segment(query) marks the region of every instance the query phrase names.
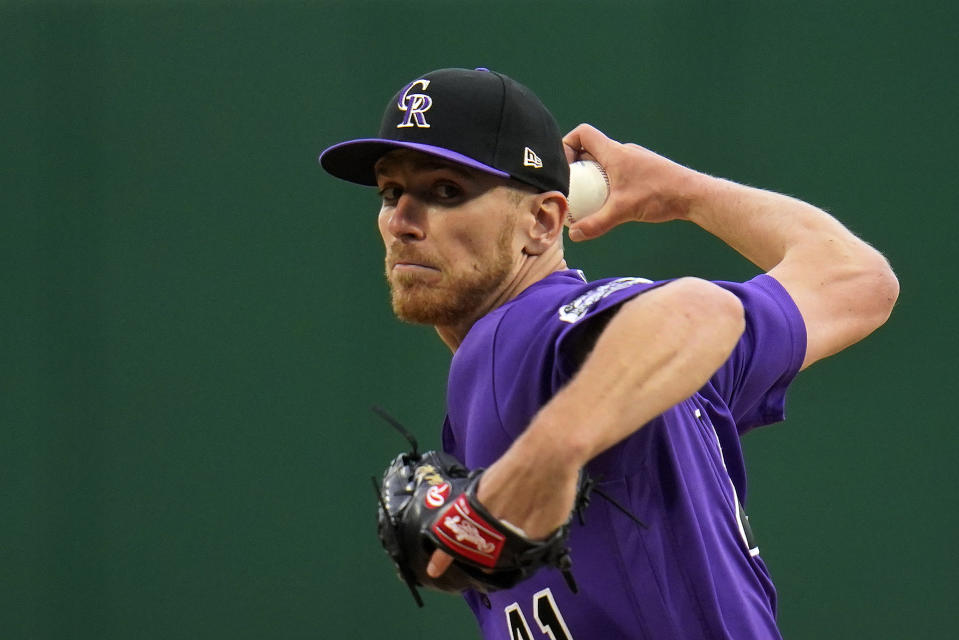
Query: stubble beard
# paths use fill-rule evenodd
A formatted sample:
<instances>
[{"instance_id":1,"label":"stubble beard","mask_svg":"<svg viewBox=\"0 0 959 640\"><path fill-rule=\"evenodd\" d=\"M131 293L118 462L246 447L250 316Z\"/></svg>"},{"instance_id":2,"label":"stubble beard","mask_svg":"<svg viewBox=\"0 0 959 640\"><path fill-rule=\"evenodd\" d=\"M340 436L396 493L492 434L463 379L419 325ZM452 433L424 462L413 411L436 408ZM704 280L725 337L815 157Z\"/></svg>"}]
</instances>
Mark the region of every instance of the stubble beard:
<instances>
[{"instance_id":1,"label":"stubble beard","mask_svg":"<svg viewBox=\"0 0 959 640\"><path fill-rule=\"evenodd\" d=\"M494 254L476 269L468 272L451 272L447 265L440 265L443 270L443 281L437 284L425 282L414 274L394 274L392 279L387 271L387 280L390 286L392 307L396 316L405 322L438 326L453 326L469 319L474 319L481 308L502 285L512 270L513 262L511 251L513 228L511 224L505 225L497 241Z\"/></svg>"}]
</instances>

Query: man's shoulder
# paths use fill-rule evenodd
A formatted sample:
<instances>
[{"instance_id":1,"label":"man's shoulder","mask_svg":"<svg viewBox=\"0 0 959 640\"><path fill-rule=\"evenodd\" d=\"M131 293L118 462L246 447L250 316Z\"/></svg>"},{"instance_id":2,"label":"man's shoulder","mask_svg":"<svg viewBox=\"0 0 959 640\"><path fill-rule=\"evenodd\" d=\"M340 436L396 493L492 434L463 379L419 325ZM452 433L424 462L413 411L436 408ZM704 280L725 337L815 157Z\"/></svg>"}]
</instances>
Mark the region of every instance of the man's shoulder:
<instances>
[{"instance_id":1,"label":"man's shoulder","mask_svg":"<svg viewBox=\"0 0 959 640\"><path fill-rule=\"evenodd\" d=\"M477 350L485 352L493 348L493 342L523 342L550 332L550 328L557 326L561 308L594 286L577 270L566 270L552 273L529 286L515 297L489 312L478 320L467 334L457 352Z\"/></svg>"},{"instance_id":2,"label":"man's shoulder","mask_svg":"<svg viewBox=\"0 0 959 640\"><path fill-rule=\"evenodd\" d=\"M655 284L649 279L637 277L618 277L589 281L579 270L567 270L553 273L530 286L514 298L495 309L479 320L470 331L461 348L470 346L485 350L491 348L494 342L501 346L504 342L521 344L548 341L596 312L635 294L637 290L629 291L638 286L640 291Z\"/></svg>"},{"instance_id":3,"label":"man's shoulder","mask_svg":"<svg viewBox=\"0 0 959 640\"><path fill-rule=\"evenodd\" d=\"M605 300L622 291L641 285L652 285L654 281L641 277L621 277L617 278L610 278L590 283L587 288L561 306L557 311L559 321L569 324L574 324L580 321Z\"/></svg>"},{"instance_id":4,"label":"man's shoulder","mask_svg":"<svg viewBox=\"0 0 959 640\"><path fill-rule=\"evenodd\" d=\"M580 270L566 270L553 273L529 286L515 297L493 310L478 321L477 325L484 329L483 333L507 327L513 332L540 331L559 322L561 310L571 302L582 297L599 284L588 281Z\"/></svg>"}]
</instances>

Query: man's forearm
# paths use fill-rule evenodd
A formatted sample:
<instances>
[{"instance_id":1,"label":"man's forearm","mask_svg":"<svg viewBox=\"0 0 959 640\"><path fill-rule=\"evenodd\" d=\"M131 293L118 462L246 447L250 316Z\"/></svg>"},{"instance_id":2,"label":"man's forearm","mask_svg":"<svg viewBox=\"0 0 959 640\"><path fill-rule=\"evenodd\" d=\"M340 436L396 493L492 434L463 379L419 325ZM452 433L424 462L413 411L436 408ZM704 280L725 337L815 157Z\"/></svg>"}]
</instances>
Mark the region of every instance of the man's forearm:
<instances>
[{"instance_id":1,"label":"man's forearm","mask_svg":"<svg viewBox=\"0 0 959 640\"><path fill-rule=\"evenodd\" d=\"M763 270L768 272L782 261L793 248L804 242L817 242L825 235L856 240L845 228L829 215L812 205L792 197L700 174L689 194L685 218L713 234Z\"/></svg>"}]
</instances>

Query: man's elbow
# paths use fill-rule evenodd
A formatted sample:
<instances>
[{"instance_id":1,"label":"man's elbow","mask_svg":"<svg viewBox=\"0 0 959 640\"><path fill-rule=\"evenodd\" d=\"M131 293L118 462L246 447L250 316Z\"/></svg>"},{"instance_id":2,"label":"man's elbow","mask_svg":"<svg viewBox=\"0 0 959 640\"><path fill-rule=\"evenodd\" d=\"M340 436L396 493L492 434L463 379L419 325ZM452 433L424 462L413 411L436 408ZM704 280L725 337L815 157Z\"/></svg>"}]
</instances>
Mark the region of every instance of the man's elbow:
<instances>
[{"instance_id":1,"label":"man's elbow","mask_svg":"<svg viewBox=\"0 0 959 640\"><path fill-rule=\"evenodd\" d=\"M863 263L861 279L861 288L865 312L864 322L869 325L867 333L875 330L887 321L898 299L900 288L899 282L891 266L884 256L877 251L872 250L872 255Z\"/></svg>"},{"instance_id":2,"label":"man's elbow","mask_svg":"<svg viewBox=\"0 0 959 640\"><path fill-rule=\"evenodd\" d=\"M844 292L835 298L833 330L836 332L834 338L835 345L827 350L830 354L838 351L867 337L884 324L889 318L898 298L899 292L899 282L887 260L877 251L871 248L868 253L848 267L847 275L839 281Z\"/></svg>"}]
</instances>

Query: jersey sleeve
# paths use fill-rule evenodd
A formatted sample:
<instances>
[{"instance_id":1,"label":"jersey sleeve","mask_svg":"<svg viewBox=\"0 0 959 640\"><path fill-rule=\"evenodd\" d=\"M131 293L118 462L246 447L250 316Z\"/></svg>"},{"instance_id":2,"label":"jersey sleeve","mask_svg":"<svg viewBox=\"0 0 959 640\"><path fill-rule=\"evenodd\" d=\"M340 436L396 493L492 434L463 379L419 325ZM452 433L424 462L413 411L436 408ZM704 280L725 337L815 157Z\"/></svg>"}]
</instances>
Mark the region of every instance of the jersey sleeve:
<instances>
[{"instance_id":1,"label":"jersey sleeve","mask_svg":"<svg viewBox=\"0 0 959 640\"><path fill-rule=\"evenodd\" d=\"M736 295L744 305L746 320L744 333L731 355L709 381L729 408L740 433L785 419L785 391L798 371L805 356L806 336L804 323L797 307L780 283L770 276L764 274L744 283L718 281L714 283ZM557 337L553 386L556 391L574 375L608 321L623 302L673 280L653 282L639 278L620 278L603 282L585 292L556 311L556 320L562 325Z\"/></svg>"},{"instance_id":2,"label":"jersey sleeve","mask_svg":"<svg viewBox=\"0 0 959 640\"><path fill-rule=\"evenodd\" d=\"M789 295L779 282L770 276L762 274L744 283L718 282L714 283L735 294L744 305L746 326L743 335L731 355L709 382L729 407L740 435L753 428L778 422L785 418L785 397L787 388L799 370L805 357L806 345L806 331L800 312Z\"/></svg>"},{"instance_id":3,"label":"jersey sleeve","mask_svg":"<svg viewBox=\"0 0 959 640\"><path fill-rule=\"evenodd\" d=\"M554 391L566 383L577 371L601 332L620 306L625 302L645 292L666 284L672 280L654 282L644 278L629 277L599 281L556 310L554 319L559 326L555 347Z\"/></svg>"}]
</instances>

